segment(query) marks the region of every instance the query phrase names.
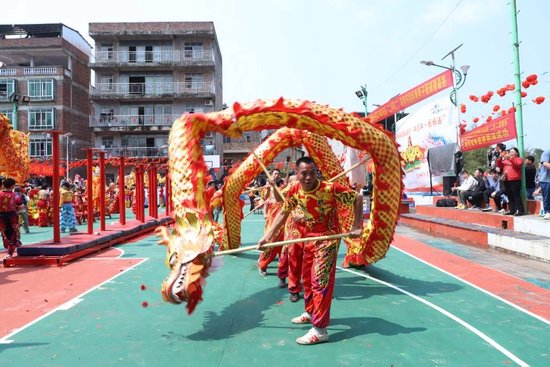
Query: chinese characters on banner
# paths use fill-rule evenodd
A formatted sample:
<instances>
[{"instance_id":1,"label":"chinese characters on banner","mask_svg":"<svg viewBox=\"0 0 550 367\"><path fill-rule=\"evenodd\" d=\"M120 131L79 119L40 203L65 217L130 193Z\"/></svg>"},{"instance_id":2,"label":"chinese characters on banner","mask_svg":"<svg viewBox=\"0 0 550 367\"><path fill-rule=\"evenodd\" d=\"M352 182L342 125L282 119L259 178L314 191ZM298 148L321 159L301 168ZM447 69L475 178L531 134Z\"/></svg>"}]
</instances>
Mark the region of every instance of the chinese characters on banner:
<instances>
[{"instance_id":1,"label":"chinese characters on banner","mask_svg":"<svg viewBox=\"0 0 550 367\"><path fill-rule=\"evenodd\" d=\"M481 126L462 134L461 139L461 143L462 151L468 151L483 148L509 140L516 139L517 135L516 127L515 114L511 113L500 117L488 122Z\"/></svg>"},{"instance_id":2,"label":"chinese characters on banner","mask_svg":"<svg viewBox=\"0 0 550 367\"><path fill-rule=\"evenodd\" d=\"M451 70L448 70L440 74L439 74L423 83L395 97L369 114L368 118L370 119L371 123L376 123L423 100L449 87L453 86L453 76Z\"/></svg>"},{"instance_id":3,"label":"chinese characters on banner","mask_svg":"<svg viewBox=\"0 0 550 367\"><path fill-rule=\"evenodd\" d=\"M29 172L30 174L34 174L40 176L44 176L51 177L53 176L54 168L50 163L30 163L29 166ZM60 167L56 167L56 168L59 172L60 177L65 175L65 168L61 166Z\"/></svg>"},{"instance_id":4,"label":"chinese characters on banner","mask_svg":"<svg viewBox=\"0 0 550 367\"><path fill-rule=\"evenodd\" d=\"M443 190L442 176L432 176L432 184L430 188L430 174L427 156L428 149L449 144L456 143L457 119L457 109L448 98L444 98L426 105L416 112L398 121L396 125L396 140L399 145L399 150L403 160L404 180L404 189L406 193L424 194L431 194L433 188L437 193Z\"/></svg>"}]
</instances>

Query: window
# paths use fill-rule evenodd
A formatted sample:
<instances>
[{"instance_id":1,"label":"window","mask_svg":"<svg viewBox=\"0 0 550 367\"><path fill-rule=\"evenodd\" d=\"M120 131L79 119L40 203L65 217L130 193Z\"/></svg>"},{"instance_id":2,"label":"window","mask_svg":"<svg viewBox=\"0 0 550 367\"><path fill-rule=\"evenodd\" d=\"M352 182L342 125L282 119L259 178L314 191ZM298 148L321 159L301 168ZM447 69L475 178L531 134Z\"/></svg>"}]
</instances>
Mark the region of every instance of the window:
<instances>
[{"instance_id":1,"label":"window","mask_svg":"<svg viewBox=\"0 0 550 367\"><path fill-rule=\"evenodd\" d=\"M52 107L52 109L29 109L28 114L29 127L28 125L29 130L50 130L54 129L54 123L55 111Z\"/></svg>"},{"instance_id":2,"label":"window","mask_svg":"<svg viewBox=\"0 0 550 367\"><path fill-rule=\"evenodd\" d=\"M111 75L102 75L100 78L100 87L99 89L103 92L112 92L113 90L113 76Z\"/></svg>"},{"instance_id":3,"label":"window","mask_svg":"<svg viewBox=\"0 0 550 367\"><path fill-rule=\"evenodd\" d=\"M102 146L104 146L106 148L112 148L114 145L114 138L111 136L104 136L100 139L102 139Z\"/></svg>"},{"instance_id":4,"label":"window","mask_svg":"<svg viewBox=\"0 0 550 367\"><path fill-rule=\"evenodd\" d=\"M129 50L128 61L130 63L136 63L137 47L135 46L129 46Z\"/></svg>"},{"instance_id":5,"label":"window","mask_svg":"<svg viewBox=\"0 0 550 367\"><path fill-rule=\"evenodd\" d=\"M0 108L0 114L2 114L6 116L11 121L13 121L13 111L12 109L8 109L4 108L5 109Z\"/></svg>"},{"instance_id":6,"label":"window","mask_svg":"<svg viewBox=\"0 0 550 367\"><path fill-rule=\"evenodd\" d=\"M8 101L10 96L15 92L15 80L11 79L0 79L0 101Z\"/></svg>"},{"instance_id":7,"label":"window","mask_svg":"<svg viewBox=\"0 0 550 367\"><path fill-rule=\"evenodd\" d=\"M188 89L197 89L201 88L204 81L204 75L201 73L187 73L184 78L185 84L185 88Z\"/></svg>"},{"instance_id":8,"label":"window","mask_svg":"<svg viewBox=\"0 0 550 367\"><path fill-rule=\"evenodd\" d=\"M114 48L113 44L101 44L100 48L101 52L101 56L100 57L101 60L113 60Z\"/></svg>"},{"instance_id":9,"label":"window","mask_svg":"<svg viewBox=\"0 0 550 367\"><path fill-rule=\"evenodd\" d=\"M153 46L145 46L145 62L148 63L152 63L153 61Z\"/></svg>"},{"instance_id":10,"label":"window","mask_svg":"<svg viewBox=\"0 0 550 367\"><path fill-rule=\"evenodd\" d=\"M203 44L199 42L195 42L197 43L185 43L184 46L184 56L187 58L201 58L202 56L203 48Z\"/></svg>"},{"instance_id":11,"label":"window","mask_svg":"<svg viewBox=\"0 0 550 367\"><path fill-rule=\"evenodd\" d=\"M54 97L54 79L32 79L28 81L28 89L29 97L33 100L52 100Z\"/></svg>"},{"instance_id":12,"label":"window","mask_svg":"<svg viewBox=\"0 0 550 367\"><path fill-rule=\"evenodd\" d=\"M43 157L52 155L52 143L51 138L43 138L45 137L33 138L31 137L29 141L29 148L30 154L29 152L30 157Z\"/></svg>"}]
</instances>

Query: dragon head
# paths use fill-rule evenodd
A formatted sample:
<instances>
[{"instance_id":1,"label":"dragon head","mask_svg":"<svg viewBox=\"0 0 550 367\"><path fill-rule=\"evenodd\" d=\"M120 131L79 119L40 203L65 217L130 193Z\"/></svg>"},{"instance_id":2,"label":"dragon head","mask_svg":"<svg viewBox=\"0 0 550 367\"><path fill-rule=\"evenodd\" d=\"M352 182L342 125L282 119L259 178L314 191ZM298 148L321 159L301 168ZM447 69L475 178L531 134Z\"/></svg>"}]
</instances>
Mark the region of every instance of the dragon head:
<instances>
[{"instance_id":1,"label":"dragon head","mask_svg":"<svg viewBox=\"0 0 550 367\"><path fill-rule=\"evenodd\" d=\"M160 239L159 244L167 246L166 264L171 269L167 278L162 284L161 292L164 301L176 304L187 303L187 310L190 315L202 299L203 287L205 283L205 279L209 274L209 269L212 264L212 256L214 239L213 226L208 216L200 212L192 210L187 210L182 217L176 217L176 226L170 235L166 227L159 227L156 231Z\"/></svg>"}]
</instances>

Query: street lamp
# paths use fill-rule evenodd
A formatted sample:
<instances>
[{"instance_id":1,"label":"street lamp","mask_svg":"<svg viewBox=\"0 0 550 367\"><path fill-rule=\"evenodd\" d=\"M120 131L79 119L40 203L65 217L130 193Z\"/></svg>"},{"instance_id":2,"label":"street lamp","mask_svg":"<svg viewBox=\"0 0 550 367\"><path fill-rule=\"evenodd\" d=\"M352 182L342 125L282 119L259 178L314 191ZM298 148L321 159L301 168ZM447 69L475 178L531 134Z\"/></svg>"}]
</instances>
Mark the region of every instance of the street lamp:
<instances>
[{"instance_id":1,"label":"street lamp","mask_svg":"<svg viewBox=\"0 0 550 367\"><path fill-rule=\"evenodd\" d=\"M368 96L367 87L366 85L362 85L360 88L362 89L355 92L355 93L358 98L361 99L365 109L365 117L368 116L367 97Z\"/></svg>"},{"instance_id":2,"label":"street lamp","mask_svg":"<svg viewBox=\"0 0 550 367\"><path fill-rule=\"evenodd\" d=\"M70 132L68 132L59 136L62 138L66 138L66 181L70 180L69 179L69 137L73 134Z\"/></svg>"},{"instance_id":3,"label":"street lamp","mask_svg":"<svg viewBox=\"0 0 550 367\"><path fill-rule=\"evenodd\" d=\"M452 60L452 63L450 67L448 67L434 63L433 61L422 61L419 63L429 66L434 66L448 70L451 70L453 73L453 88L450 94L450 99L452 103L456 106L458 106L457 95L457 90L461 88L464 84L466 80L467 74L470 67L469 65L464 65L460 67L460 70L457 70L455 66L455 52L464 44L461 44L446 54L441 60L443 60L450 55ZM460 123L461 119L460 114L460 108L457 111L458 124L457 125L457 143L460 149Z\"/></svg>"}]
</instances>

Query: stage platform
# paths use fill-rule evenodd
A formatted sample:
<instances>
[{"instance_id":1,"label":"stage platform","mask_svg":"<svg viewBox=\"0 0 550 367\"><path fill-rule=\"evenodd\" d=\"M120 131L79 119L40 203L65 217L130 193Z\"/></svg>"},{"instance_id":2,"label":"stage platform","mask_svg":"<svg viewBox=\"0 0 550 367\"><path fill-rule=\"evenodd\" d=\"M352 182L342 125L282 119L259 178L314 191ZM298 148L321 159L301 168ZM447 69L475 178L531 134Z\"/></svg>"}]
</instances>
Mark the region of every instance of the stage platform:
<instances>
[{"instance_id":1,"label":"stage platform","mask_svg":"<svg viewBox=\"0 0 550 367\"><path fill-rule=\"evenodd\" d=\"M503 215L493 212L483 212L478 210L437 207L430 205L417 205L414 213L405 213L401 215L400 223L435 235L455 240L460 242L485 248L489 247L518 254L540 260L550 262L550 223L537 215L526 215L517 217L508 215Z\"/></svg>"},{"instance_id":2,"label":"stage platform","mask_svg":"<svg viewBox=\"0 0 550 367\"><path fill-rule=\"evenodd\" d=\"M20 265L56 265L60 266L68 262L115 245L138 237L150 233L160 225L168 225L172 223L174 219L163 214L157 219L148 216L144 223L134 219L127 220L125 225L121 225L118 221L109 220L110 224L106 225L106 231L101 231L97 228L90 234L86 232L87 226L80 226L79 231L71 234L62 236L60 243L53 243L53 228L47 227L41 235L38 242L27 244L22 246L17 249L17 256L4 260L4 266L8 267ZM49 235L49 239L44 238Z\"/></svg>"}]
</instances>

